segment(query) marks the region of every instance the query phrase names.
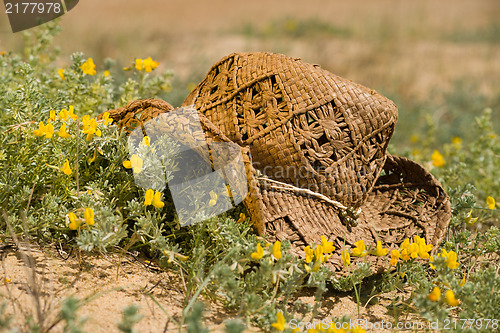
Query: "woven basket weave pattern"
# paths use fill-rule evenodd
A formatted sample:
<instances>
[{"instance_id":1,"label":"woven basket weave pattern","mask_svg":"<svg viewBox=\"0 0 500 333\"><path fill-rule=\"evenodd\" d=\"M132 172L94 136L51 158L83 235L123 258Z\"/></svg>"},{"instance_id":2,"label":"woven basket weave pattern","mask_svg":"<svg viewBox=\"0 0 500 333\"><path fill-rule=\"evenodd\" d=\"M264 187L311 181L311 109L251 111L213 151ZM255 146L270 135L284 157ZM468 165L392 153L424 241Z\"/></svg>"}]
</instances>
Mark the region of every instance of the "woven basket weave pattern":
<instances>
[{"instance_id":1,"label":"woven basket weave pattern","mask_svg":"<svg viewBox=\"0 0 500 333\"><path fill-rule=\"evenodd\" d=\"M337 249L348 248L362 238L369 247L380 240L385 248L397 249L405 239L418 235L425 238L427 243L436 245L441 242L451 216L449 199L436 179L420 165L408 159L386 154L388 143L392 136L397 118L397 110L393 102L372 90L332 74L316 66L278 54L264 53L231 54L214 65L205 78L184 101L183 106L194 105L200 113L199 117L207 142L235 142L241 146L249 192L244 202L259 235L266 233L269 240L289 240L296 255L303 256L305 246L320 243L321 234L333 242ZM168 103L153 99L130 102L126 107L109 111L112 118L128 133L160 114L174 109ZM342 216L347 211L332 203L330 199L351 208L361 209L357 224L346 223ZM388 262L372 256L351 259L353 263L366 260L370 261L375 272L386 268ZM328 262L331 268L343 274L347 273L340 257L340 251L335 251ZM256 169L263 173L265 177L257 176Z\"/></svg>"},{"instance_id":2,"label":"woven basket weave pattern","mask_svg":"<svg viewBox=\"0 0 500 333\"><path fill-rule=\"evenodd\" d=\"M392 134L397 117L397 109L393 103L375 92L336 76L316 66L278 54L265 53L231 54L212 67L207 76L187 98L183 105L192 104L234 142L250 147L255 167L273 179L321 193L346 205L359 207L366 198L384 164L387 144Z\"/></svg>"}]
</instances>

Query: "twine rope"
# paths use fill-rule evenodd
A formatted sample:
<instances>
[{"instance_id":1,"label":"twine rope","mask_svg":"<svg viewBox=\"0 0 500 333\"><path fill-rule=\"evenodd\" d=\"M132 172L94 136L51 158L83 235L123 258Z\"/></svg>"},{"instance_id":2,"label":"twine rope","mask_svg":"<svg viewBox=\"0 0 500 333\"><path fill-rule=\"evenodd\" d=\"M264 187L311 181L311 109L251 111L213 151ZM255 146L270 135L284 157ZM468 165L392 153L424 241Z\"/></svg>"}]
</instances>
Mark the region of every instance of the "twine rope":
<instances>
[{"instance_id":1,"label":"twine rope","mask_svg":"<svg viewBox=\"0 0 500 333\"><path fill-rule=\"evenodd\" d=\"M268 186L274 189L286 190L290 190L298 193L310 195L320 199L327 202L332 205L340 209L346 211L350 208L337 201L331 199L322 194L312 191L312 190L300 188L292 185L274 180L264 177L257 177L257 179L263 181L280 185L282 186L268 185ZM358 208L354 213L359 215L361 212L361 208Z\"/></svg>"}]
</instances>

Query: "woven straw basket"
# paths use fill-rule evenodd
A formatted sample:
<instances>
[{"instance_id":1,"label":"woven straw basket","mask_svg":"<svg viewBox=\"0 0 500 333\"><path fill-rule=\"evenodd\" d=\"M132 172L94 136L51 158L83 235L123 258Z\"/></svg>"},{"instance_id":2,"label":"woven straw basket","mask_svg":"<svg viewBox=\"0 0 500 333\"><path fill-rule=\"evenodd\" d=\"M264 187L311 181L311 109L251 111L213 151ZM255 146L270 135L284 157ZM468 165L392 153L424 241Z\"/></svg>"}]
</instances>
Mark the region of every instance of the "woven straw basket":
<instances>
[{"instance_id":1,"label":"woven straw basket","mask_svg":"<svg viewBox=\"0 0 500 333\"><path fill-rule=\"evenodd\" d=\"M184 101L183 106L194 105L200 114L201 121L208 140L234 142L242 147L250 193L244 201L258 233L265 234L272 240L289 240L296 255L303 255L304 246L320 243L321 234L334 243L337 249L353 246L360 239L371 245L378 241L390 249L396 248L407 238L419 235L429 243L436 245L440 243L450 219L450 203L439 182L419 164L404 158L385 154L397 120L397 109L393 102L378 93L310 64L278 54L266 53L231 54L213 66L205 78ZM111 111L111 117L129 131L158 114L172 110L170 104L157 100L132 101L124 108ZM339 249L328 261L333 269L343 272ZM375 271L387 266L387 262L378 261L370 256Z\"/></svg>"}]
</instances>

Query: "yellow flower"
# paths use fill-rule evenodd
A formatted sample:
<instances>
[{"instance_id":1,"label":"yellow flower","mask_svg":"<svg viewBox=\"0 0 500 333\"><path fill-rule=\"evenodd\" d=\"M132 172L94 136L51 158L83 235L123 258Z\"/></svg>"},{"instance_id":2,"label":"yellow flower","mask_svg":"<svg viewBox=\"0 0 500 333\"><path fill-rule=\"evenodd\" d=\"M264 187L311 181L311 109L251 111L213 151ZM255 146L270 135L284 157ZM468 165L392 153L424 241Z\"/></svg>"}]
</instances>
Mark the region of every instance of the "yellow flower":
<instances>
[{"instance_id":1,"label":"yellow flower","mask_svg":"<svg viewBox=\"0 0 500 333\"><path fill-rule=\"evenodd\" d=\"M435 302L439 301L439 300L441 296L441 291L439 287L434 287L432 291L428 296L428 297L431 301Z\"/></svg>"},{"instance_id":2,"label":"yellow flower","mask_svg":"<svg viewBox=\"0 0 500 333\"><path fill-rule=\"evenodd\" d=\"M210 191L210 194L209 192L211 199L209 201L209 206L214 206L217 202L218 197L216 193L214 191Z\"/></svg>"},{"instance_id":3,"label":"yellow flower","mask_svg":"<svg viewBox=\"0 0 500 333\"><path fill-rule=\"evenodd\" d=\"M33 132L35 136L41 137L45 135L45 126L43 122L39 122L38 127L39 128L33 131Z\"/></svg>"},{"instance_id":4,"label":"yellow flower","mask_svg":"<svg viewBox=\"0 0 500 333\"><path fill-rule=\"evenodd\" d=\"M57 133L60 137L65 138L69 138L71 136L66 130L66 124L63 123L58 133Z\"/></svg>"},{"instance_id":5,"label":"yellow flower","mask_svg":"<svg viewBox=\"0 0 500 333\"><path fill-rule=\"evenodd\" d=\"M355 242L356 248L352 249L352 255L355 256L359 257L363 257L367 255L367 253L365 249L365 245L363 240L359 240L361 241Z\"/></svg>"},{"instance_id":6,"label":"yellow flower","mask_svg":"<svg viewBox=\"0 0 500 333\"><path fill-rule=\"evenodd\" d=\"M80 224L78 220L77 219L76 215L74 213L70 212L68 215L68 217L70 221L69 228L72 230L77 230Z\"/></svg>"},{"instance_id":7,"label":"yellow flower","mask_svg":"<svg viewBox=\"0 0 500 333\"><path fill-rule=\"evenodd\" d=\"M459 285L462 287L465 285L466 280L465 279L465 275L464 275L462 280L461 281Z\"/></svg>"},{"instance_id":8,"label":"yellow flower","mask_svg":"<svg viewBox=\"0 0 500 333\"><path fill-rule=\"evenodd\" d=\"M401 252L400 250L402 260L406 261L411 259L410 254L410 245L409 240L407 237L401 245Z\"/></svg>"},{"instance_id":9,"label":"yellow flower","mask_svg":"<svg viewBox=\"0 0 500 333\"><path fill-rule=\"evenodd\" d=\"M493 210L494 208L495 210L495 200L492 196L488 196L486 200L486 202L488 206L488 208Z\"/></svg>"},{"instance_id":10,"label":"yellow flower","mask_svg":"<svg viewBox=\"0 0 500 333\"><path fill-rule=\"evenodd\" d=\"M147 72L151 72L153 70L157 67L159 66L159 62L155 61L153 61L151 57L146 58L148 59L144 59L143 63L145 71Z\"/></svg>"},{"instance_id":11,"label":"yellow flower","mask_svg":"<svg viewBox=\"0 0 500 333\"><path fill-rule=\"evenodd\" d=\"M451 251L444 255L443 253L443 255L446 259L446 264L449 269L454 269L458 268L459 264L457 261L458 257L456 252L455 251ZM443 249L442 251L445 253L447 252Z\"/></svg>"},{"instance_id":12,"label":"yellow flower","mask_svg":"<svg viewBox=\"0 0 500 333\"><path fill-rule=\"evenodd\" d=\"M6 284L11 282L11 279L9 278L5 278L5 282Z\"/></svg>"},{"instance_id":13,"label":"yellow flower","mask_svg":"<svg viewBox=\"0 0 500 333\"><path fill-rule=\"evenodd\" d=\"M110 115L108 111L107 111L103 113L102 120L104 121L104 125L107 125L112 123L114 119L110 118Z\"/></svg>"},{"instance_id":14,"label":"yellow flower","mask_svg":"<svg viewBox=\"0 0 500 333\"><path fill-rule=\"evenodd\" d=\"M139 71L141 71L142 70L144 66L143 65L143 60L138 58L139 59L135 59L135 68Z\"/></svg>"},{"instance_id":15,"label":"yellow flower","mask_svg":"<svg viewBox=\"0 0 500 333\"><path fill-rule=\"evenodd\" d=\"M108 77L110 74L109 70L105 70L104 73L104 77Z\"/></svg>"},{"instance_id":16,"label":"yellow flower","mask_svg":"<svg viewBox=\"0 0 500 333\"><path fill-rule=\"evenodd\" d=\"M92 208L89 208L87 207L84 212L84 217L87 224L92 226L95 223L94 218L94 212Z\"/></svg>"},{"instance_id":17,"label":"yellow flower","mask_svg":"<svg viewBox=\"0 0 500 333\"><path fill-rule=\"evenodd\" d=\"M391 253L391 258L390 263L392 266L396 266L397 262L401 255L399 251L397 250L392 250Z\"/></svg>"},{"instance_id":18,"label":"yellow flower","mask_svg":"<svg viewBox=\"0 0 500 333\"><path fill-rule=\"evenodd\" d=\"M432 164L437 167L442 167L445 165L445 161L443 156L442 155L438 150L434 150L432 155L431 158Z\"/></svg>"},{"instance_id":19,"label":"yellow flower","mask_svg":"<svg viewBox=\"0 0 500 333\"><path fill-rule=\"evenodd\" d=\"M411 243L408 250L410 254L410 257L414 259L418 257L419 248L417 243Z\"/></svg>"},{"instance_id":20,"label":"yellow flower","mask_svg":"<svg viewBox=\"0 0 500 333\"><path fill-rule=\"evenodd\" d=\"M86 115L86 116L82 117L83 128L82 133L83 133L87 134L86 141L91 141L93 137L94 134L100 137L102 133L101 134L101 130L97 127L97 122L94 118L90 119L90 116Z\"/></svg>"},{"instance_id":21,"label":"yellow flower","mask_svg":"<svg viewBox=\"0 0 500 333\"><path fill-rule=\"evenodd\" d=\"M244 213L240 213L239 218L237 221L237 223L241 223L245 221L246 219L246 217Z\"/></svg>"},{"instance_id":22,"label":"yellow flower","mask_svg":"<svg viewBox=\"0 0 500 333\"><path fill-rule=\"evenodd\" d=\"M72 171L69 164L69 162L66 158L66 161L63 166L60 170L65 174L67 175L71 175L72 173Z\"/></svg>"},{"instance_id":23,"label":"yellow flower","mask_svg":"<svg viewBox=\"0 0 500 333\"><path fill-rule=\"evenodd\" d=\"M411 134L410 141L410 142L415 143L417 143L419 140L419 136L415 134L413 134L412 136Z\"/></svg>"},{"instance_id":24,"label":"yellow flower","mask_svg":"<svg viewBox=\"0 0 500 333\"><path fill-rule=\"evenodd\" d=\"M134 154L131 157L130 164L130 168L134 169L133 170L133 173L140 173L140 172L142 169L143 165L143 161L138 155ZM124 165L125 167L125 162Z\"/></svg>"},{"instance_id":25,"label":"yellow flower","mask_svg":"<svg viewBox=\"0 0 500 333\"><path fill-rule=\"evenodd\" d=\"M350 261L350 255L346 249L345 249L341 252L341 256L342 260L344 266L349 266L351 262Z\"/></svg>"},{"instance_id":26,"label":"yellow flower","mask_svg":"<svg viewBox=\"0 0 500 333\"><path fill-rule=\"evenodd\" d=\"M432 264L434 261L434 257L432 256L430 256L429 260L430 264L429 264L431 269L436 269L436 266Z\"/></svg>"},{"instance_id":27,"label":"yellow flower","mask_svg":"<svg viewBox=\"0 0 500 333\"><path fill-rule=\"evenodd\" d=\"M130 160L126 160L124 161L123 162L123 166L128 169L132 168L131 162Z\"/></svg>"},{"instance_id":28,"label":"yellow flower","mask_svg":"<svg viewBox=\"0 0 500 333\"><path fill-rule=\"evenodd\" d=\"M79 117L75 114L74 113L74 107L75 106L71 105L69 107L68 113L70 118L74 119L75 120L79 119L77 118Z\"/></svg>"},{"instance_id":29,"label":"yellow flower","mask_svg":"<svg viewBox=\"0 0 500 333\"><path fill-rule=\"evenodd\" d=\"M143 140L143 144L147 146L150 146L150 140L149 136L144 136Z\"/></svg>"},{"instance_id":30,"label":"yellow flower","mask_svg":"<svg viewBox=\"0 0 500 333\"><path fill-rule=\"evenodd\" d=\"M148 189L145 194L145 198L144 205L147 206L151 205L153 201L154 197L154 190L152 189Z\"/></svg>"},{"instance_id":31,"label":"yellow flower","mask_svg":"<svg viewBox=\"0 0 500 333\"><path fill-rule=\"evenodd\" d=\"M92 76L96 74L95 67L95 65L92 58L88 58L80 67L82 70L83 74Z\"/></svg>"},{"instance_id":32,"label":"yellow flower","mask_svg":"<svg viewBox=\"0 0 500 333\"><path fill-rule=\"evenodd\" d=\"M251 258L255 260L258 260L262 258L263 256L263 249L260 243L258 243L256 247L256 252L254 252L251 254Z\"/></svg>"},{"instance_id":33,"label":"yellow flower","mask_svg":"<svg viewBox=\"0 0 500 333\"><path fill-rule=\"evenodd\" d=\"M279 241L277 241L273 244L272 249L272 254L277 260L281 259L282 255L281 248L281 242Z\"/></svg>"},{"instance_id":34,"label":"yellow flower","mask_svg":"<svg viewBox=\"0 0 500 333\"><path fill-rule=\"evenodd\" d=\"M452 290L447 290L445 296L447 303L451 306L458 306L460 303L460 301L456 299L454 294Z\"/></svg>"},{"instance_id":35,"label":"yellow flower","mask_svg":"<svg viewBox=\"0 0 500 333\"><path fill-rule=\"evenodd\" d=\"M453 145L460 146L462 143L462 139L459 137L455 137L457 136L453 137L452 137L451 141Z\"/></svg>"},{"instance_id":36,"label":"yellow flower","mask_svg":"<svg viewBox=\"0 0 500 333\"><path fill-rule=\"evenodd\" d=\"M374 253L375 255L381 257L379 256L384 256L388 254L389 250L386 248L382 248L382 244L381 241L377 241L376 249Z\"/></svg>"},{"instance_id":37,"label":"yellow flower","mask_svg":"<svg viewBox=\"0 0 500 333\"><path fill-rule=\"evenodd\" d=\"M73 105L69 105L69 110L64 109L63 108L59 114L59 119L62 120L66 121L69 117L77 121L78 117L75 113L74 115L74 109Z\"/></svg>"},{"instance_id":38,"label":"yellow flower","mask_svg":"<svg viewBox=\"0 0 500 333\"><path fill-rule=\"evenodd\" d=\"M284 316L282 312L277 312L276 317L277 322L272 324L272 327L279 331L284 331L285 327L285 320Z\"/></svg>"},{"instance_id":39,"label":"yellow flower","mask_svg":"<svg viewBox=\"0 0 500 333\"><path fill-rule=\"evenodd\" d=\"M325 236L321 235L321 244L323 248L323 252L327 254L332 252L335 251L335 247L333 246L333 242L328 242Z\"/></svg>"},{"instance_id":40,"label":"yellow flower","mask_svg":"<svg viewBox=\"0 0 500 333\"><path fill-rule=\"evenodd\" d=\"M464 218L464 222L469 225L472 225L477 222L478 218L478 217L473 218L472 215L472 208L466 215Z\"/></svg>"},{"instance_id":41,"label":"yellow flower","mask_svg":"<svg viewBox=\"0 0 500 333\"><path fill-rule=\"evenodd\" d=\"M323 256L324 250L322 245L317 245L315 249L314 250L314 255L316 258L315 263L320 263L324 262L324 254Z\"/></svg>"},{"instance_id":42,"label":"yellow flower","mask_svg":"<svg viewBox=\"0 0 500 333\"><path fill-rule=\"evenodd\" d=\"M305 261L306 259L306 263L310 263L312 261L314 254L314 252L309 245L305 247L304 250L306 256Z\"/></svg>"},{"instance_id":43,"label":"yellow flower","mask_svg":"<svg viewBox=\"0 0 500 333\"><path fill-rule=\"evenodd\" d=\"M50 115L49 117L50 121L55 121L57 119L55 110L50 110Z\"/></svg>"},{"instance_id":44,"label":"yellow flower","mask_svg":"<svg viewBox=\"0 0 500 333\"><path fill-rule=\"evenodd\" d=\"M431 244L427 244L425 243L425 239L420 237L416 235L414 238L414 241L417 245L418 251L417 249L418 256L419 256L423 259L428 259L430 256L428 252L432 249L433 245Z\"/></svg>"},{"instance_id":45,"label":"yellow flower","mask_svg":"<svg viewBox=\"0 0 500 333\"><path fill-rule=\"evenodd\" d=\"M164 202L161 201L161 197L162 193L160 192L156 192L154 195L153 202L153 206L156 208L162 208L164 206Z\"/></svg>"},{"instance_id":46,"label":"yellow flower","mask_svg":"<svg viewBox=\"0 0 500 333\"><path fill-rule=\"evenodd\" d=\"M64 74L65 70L61 68L61 69L58 70L58 74L62 80L65 80L65 78Z\"/></svg>"},{"instance_id":47,"label":"yellow flower","mask_svg":"<svg viewBox=\"0 0 500 333\"><path fill-rule=\"evenodd\" d=\"M38 129L33 131L34 135L38 136L39 137L45 136L47 138L51 138L54 132L54 128L52 124L49 123L46 125L42 122L39 123L39 127Z\"/></svg>"}]
</instances>

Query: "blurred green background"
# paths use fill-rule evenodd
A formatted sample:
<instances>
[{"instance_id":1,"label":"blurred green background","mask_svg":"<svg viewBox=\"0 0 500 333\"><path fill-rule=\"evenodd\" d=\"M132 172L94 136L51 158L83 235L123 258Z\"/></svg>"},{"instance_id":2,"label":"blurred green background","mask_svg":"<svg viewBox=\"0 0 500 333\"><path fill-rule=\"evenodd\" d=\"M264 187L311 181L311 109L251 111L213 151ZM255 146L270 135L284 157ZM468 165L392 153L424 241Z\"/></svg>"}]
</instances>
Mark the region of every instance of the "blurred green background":
<instances>
[{"instance_id":1,"label":"blurred green background","mask_svg":"<svg viewBox=\"0 0 500 333\"><path fill-rule=\"evenodd\" d=\"M495 131L499 128L500 116L500 0L386 0L372 1L364 0L342 1L334 0L288 1L194 0L84 0L74 9L59 20L63 30L57 38L56 45L60 46L60 67L70 64L69 55L76 51L83 51L86 57L93 57L98 69L103 68L106 58L116 59L113 76L119 80L122 67L130 65L133 59L150 57L161 62L159 70L171 70L174 75L172 89L162 97L174 105L179 105L192 88L203 78L213 63L231 52L252 51L266 51L282 53L318 64L334 73L374 89L394 100L398 106L400 115L393 143L401 149L425 137L430 127L434 128L432 145L447 142L455 135L469 141L471 121L487 107L492 108ZM22 51L23 33L11 34L6 13L0 13L0 51Z\"/></svg>"}]
</instances>

